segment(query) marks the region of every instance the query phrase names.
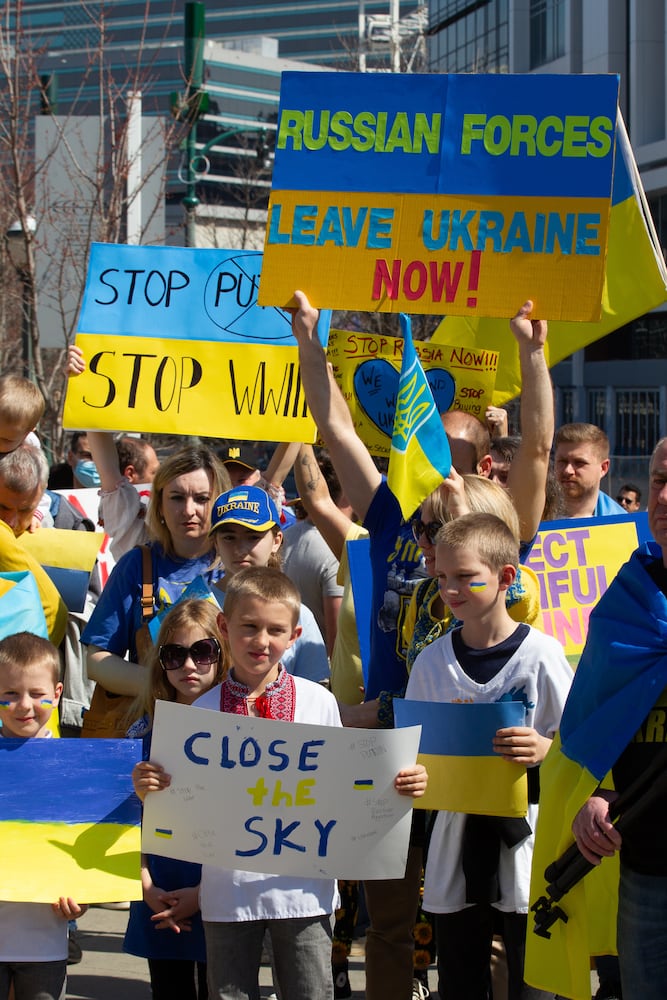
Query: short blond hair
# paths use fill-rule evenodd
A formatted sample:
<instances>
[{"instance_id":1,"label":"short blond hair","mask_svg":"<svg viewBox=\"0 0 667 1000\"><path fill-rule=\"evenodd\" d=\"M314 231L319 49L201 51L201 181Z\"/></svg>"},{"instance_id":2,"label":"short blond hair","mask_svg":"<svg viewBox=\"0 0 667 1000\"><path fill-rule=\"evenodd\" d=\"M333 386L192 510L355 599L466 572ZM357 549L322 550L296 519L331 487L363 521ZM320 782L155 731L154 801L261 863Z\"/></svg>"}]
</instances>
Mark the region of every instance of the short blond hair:
<instances>
[{"instance_id":1,"label":"short blond hair","mask_svg":"<svg viewBox=\"0 0 667 1000\"><path fill-rule=\"evenodd\" d=\"M28 631L22 631L6 637L0 641L0 668L8 666L17 666L21 668L37 665L44 665L51 673L54 685L60 682L61 674L61 666L58 650L49 640Z\"/></svg>"},{"instance_id":2,"label":"short blond hair","mask_svg":"<svg viewBox=\"0 0 667 1000\"><path fill-rule=\"evenodd\" d=\"M495 514L478 512L465 515L449 522L440 529L436 537L436 545L442 545L452 549L471 549L478 555L481 562L493 572L500 572L504 566L511 565L518 569L519 561L519 543L506 523Z\"/></svg>"},{"instance_id":3,"label":"short blond hair","mask_svg":"<svg viewBox=\"0 0 667 1000\"><path fill-rule=\"evenodd\" d=\"M0 375L0 420L17 425L21 428L25 428L26 435L33 430L43 415L45 407L45 401L42 394L35 384L28 379L15 374Z\"/></svg>"},{"instance_id":4,"label":"short blond hair","mask_svg":"<svg viewBox=\"0 0 667 1000\"><path fill-rule=\"evenodd\" d=\"M292 623L295 627L300 616L301 599L299 590L289 577L275 567L247 567L232 576L226 587L223 611L226 618L230 618L243 598L249 597L256 598L265 602L274 602L283 604L292 614Z\"/></svg>"},{"instance_id":5,"label":"short blond hair","mask_svg":"<svg viewBox=\"0 0 667 1000\"><path fill-rule=\"evenodd\" d=\"M560 444L590 444L602 460L609 458L609 440L607 434L599 426L588 423L579 422L562 425L557 431L554 440L554 447L556 451Z\"/></svg>"}]
</instances>

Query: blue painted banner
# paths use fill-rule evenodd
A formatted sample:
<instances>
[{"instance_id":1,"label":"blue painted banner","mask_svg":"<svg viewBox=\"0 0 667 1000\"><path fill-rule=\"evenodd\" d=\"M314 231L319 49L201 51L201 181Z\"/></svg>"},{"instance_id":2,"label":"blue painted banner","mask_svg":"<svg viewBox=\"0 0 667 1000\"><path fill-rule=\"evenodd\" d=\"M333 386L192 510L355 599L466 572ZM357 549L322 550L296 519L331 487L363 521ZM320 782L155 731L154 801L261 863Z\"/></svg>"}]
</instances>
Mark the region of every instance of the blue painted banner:
<instances>
[{"instance_id":1,"label":"blue painted banner","mask_svg":"<svg viewBox=\"0 0 667 1000\"><path fill-rule=\"evenodd\" d=\"M282 75L273 190L347 191L608 198L611 191L618 84L617 75L532 75L527 83L526 75L403 75L342 73L330 74L287 72Z\"/></svg>"},{"instance_id":2,"label":"blue painted banner","mask_svg":"<svg viewBox=\"0 0 667 1000\"><path fill-rule=\"evenodd\" d=\"M257 295L262 264L262 253L257 251L138 246L94 243L91 247L84 296L77 330L82 333L199 340L233 343L264 343L296 345L291 330L291 316L278 309L257 306Z\"/></svg>"},{"instance_id":3,"label":"blue painted banner","mask_svg":"<svg viewBox=\"0 0 667 1000\"><path fill-rule=\"evenodd\" d=\"M493 749L493 737L498 729L525 725L525 705L519 702L475 703L434 703L394 699L395 724L400 728L421 724L422 728L418 760L427 767L429 782L425 796L415 801L415 808L457 811L467 813L506 816L524 816L527 810L527 787L525 768L504 760Z\"/></svg>"},{"instance_id":4,"label":"blue painted banner","mask_svg":"<svg viewBox=\"0 0 667 1000\"><path fill-rule=\"evenodd\" d=\"M0 791L0 853L4 861L0 883L0 899L31 902L55 902L61 895L73 897L78 903L140 898L140 838L141 806L132 789L131 769L141 758L141 740L71 740L45 739L0 739L0 763L3 779Z\"/></svg>"}]
</instances>

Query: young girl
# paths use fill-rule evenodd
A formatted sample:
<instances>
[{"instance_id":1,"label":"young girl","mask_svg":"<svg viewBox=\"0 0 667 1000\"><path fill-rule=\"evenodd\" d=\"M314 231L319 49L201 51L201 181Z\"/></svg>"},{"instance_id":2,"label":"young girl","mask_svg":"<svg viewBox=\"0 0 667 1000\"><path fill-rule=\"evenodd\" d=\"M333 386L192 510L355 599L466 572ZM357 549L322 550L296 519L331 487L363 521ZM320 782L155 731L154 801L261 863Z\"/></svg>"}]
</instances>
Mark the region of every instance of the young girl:
<instances>
[{"instance_id":1,"label":"young girl","mask_svg":"<svg viewBox=\"0 0 667 1000\"><path fill-rule=\"evenodd\" d=\"M213 589L216 599L224 610L225 591L229 582L240 570L252 567L266 567L279 569L281 562L279 552L283 539L278 511L271 497L262 489L256 486L239 486L220 495L212 505L210 534L215 544L216 552L224 567L224 577L215 583ZM290 674L318 682L328 680L329 670L327 651L314 615L307 606L301 604L299 620L300 634L295 643L286 652L282 664Z\"/></svg>"},{"instance_id":2,"label":"young girl","mask_svg":"<svg viewBox=\"0 0 667 1000\"><path fill-rule=\"evenodd\" d=\"M125 951L148 959L153 1000L207 1000L205 946L198 899L201 870L199 865L150 855L142 855L143 902L132 902L124 946ZM194 599L178 602L166 615L160 629L157 642L152 651L145 690L133 703L133 718L140 718L128 729L128 737L144 739L144 758L148 759L155 703L159 699L189 705L209 689L223 680L227 671L226 648L217 623L218 609L212 602ZM132 776L141 774L143 764L137 764Z\"/></svg>"}]
</instances>

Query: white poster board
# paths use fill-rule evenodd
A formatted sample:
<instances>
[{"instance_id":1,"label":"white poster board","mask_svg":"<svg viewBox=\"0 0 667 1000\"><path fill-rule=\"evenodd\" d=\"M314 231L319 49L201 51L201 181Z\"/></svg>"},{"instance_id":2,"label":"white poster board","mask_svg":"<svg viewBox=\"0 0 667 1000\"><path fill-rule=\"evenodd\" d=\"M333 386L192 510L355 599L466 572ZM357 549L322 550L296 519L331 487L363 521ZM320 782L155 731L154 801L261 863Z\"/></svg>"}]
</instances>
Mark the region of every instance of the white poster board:
<instances>
[{"instance_id":1,"label":"white poster board","mask_svg":"<svg viewBox=\"0 0 667 1000\"><path fill-rule=\"evenodd\" d=\"M161 764L171 776L170 788L145 797L142 844L144 852L226 868L305 877L362 879L401 878L405 872L413 799L398 794L392 785L399 769L415 764L422 727L388 731L334 728L254 718L157 702L150 759Z\"/></svg>"}]
</instances>

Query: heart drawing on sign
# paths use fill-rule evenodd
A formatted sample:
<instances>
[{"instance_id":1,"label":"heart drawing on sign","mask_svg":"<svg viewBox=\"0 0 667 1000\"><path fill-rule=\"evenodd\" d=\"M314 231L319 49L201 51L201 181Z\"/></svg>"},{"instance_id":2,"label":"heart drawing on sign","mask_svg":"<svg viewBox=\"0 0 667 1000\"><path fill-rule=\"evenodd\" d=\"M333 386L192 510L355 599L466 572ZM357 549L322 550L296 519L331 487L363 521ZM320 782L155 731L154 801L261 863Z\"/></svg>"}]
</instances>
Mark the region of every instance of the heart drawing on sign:
<instances>
[{"instance_id":1,"label":"heart drawing on sign","mask_svg":"<svg viewBox=\"0 0 667 1000\"><path fill-rule=\"evenodd\" d=\"M400 376L399 371L389 362L383 359L373 359L362 362L356 369L353 379L354 389L358 404L364 413L380 432L391 438ZM443 413L450 409L455 397L456 384L452 375L443 368L429 368L425 373L439 412Z\"/></svg>"}]
</instances>

